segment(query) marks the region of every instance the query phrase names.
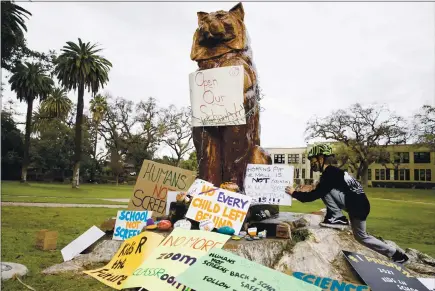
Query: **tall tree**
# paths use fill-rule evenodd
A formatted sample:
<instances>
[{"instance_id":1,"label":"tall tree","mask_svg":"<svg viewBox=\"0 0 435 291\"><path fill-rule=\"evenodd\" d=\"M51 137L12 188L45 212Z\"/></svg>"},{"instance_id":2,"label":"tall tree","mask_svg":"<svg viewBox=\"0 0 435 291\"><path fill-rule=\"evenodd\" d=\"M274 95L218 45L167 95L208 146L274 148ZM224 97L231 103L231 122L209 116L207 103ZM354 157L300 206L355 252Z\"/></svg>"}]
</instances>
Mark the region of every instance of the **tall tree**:
<instances>
[{"instance_id":1,"label":"tall tree","mask_svg":"<svg viewBox=\"0 0 435 291\"><path fill-rule=\"evenodd\" d=\"M414 117L414 132L417 138L417 142L427 146L434 150L435 150L435 107L428 105L424 105L421 109L419 113Z\"/></svg>"},{"instance_id":2,"label":"tall tree","mask_svg":"<svg viewBox=\"0 0 435 291\"><path fill-rule=\"evenodd\" d=\"M355 104L345 110L339 110L324 118L316 118L308 123L306 131L308 139L320 138L326 140L330 140L343 143L352 153L352 160L357 164L357 174L361 179L363 186L367 186L368 182L367 175L369 165L378 160L380 156L385 150L385 146L392 144L398 144L405 143L408 137L408 133L406 124L403 118L392 113L386 108L382 106L370 106L364 107L359 104Z\"/></svg>"},{"instance_id":3,"label":"tall tree","mask_svg":"<svg viewBox=\"0 0 435 291\"><path fill-rule=\"evenodd\" d=\"M191 115L189 108L181 108L178 110L175 106L171 105L168 109L164 111L165 116L164 117L166 129L165 134L162 138L163 142L172 149L175 155L173 158L176 166L180 166L180 163L185 155L186 154L193 149L192 138L192 130L190 124Z\"/></svg>"},{"instance_id":4,"label":"tall tree","mask_svg":"<svg viewBox=\"0 0 435 291\"><path fill-rule=\"evenodd\" d=\"M82 151L82 129L83 119L84 97L84 92L86 88L95 95L109 80L108 74L112 65L107 59L97 54L102 49L97 49L97 45L83 42L78 38L78 44L69 41L61 50L61 55L55 59L55 74L62 85L69 90L73 89L78 91L77 113L75 127L75 163L73 172L72 187L79 188L80 170L80 166Z\"/></svg>"},{"instance_id":5,"label":"tall tree","mask_svg":"<svg viewBox=\"0 0 435 291\"><path fill-rule=\"evenodd\" d=\"M67 96L67 92L64 88L55 87L52 91L48 96L41 104L41 110L46 113L48 117L52 118L56 118L61 120L65 120L69 114L72 108L72 102Z\"/></svg>"},{"instance_id":6,"label":"tall tree","mask_svg":"<svg viewBox=\"0 0 435 291\"><path fill-rule=\"evenodd\" d=\"M97 94L90 102L90 111L92 115L92 119L94 128L94 140L93 149L94 167L92 168L91 175L91 180L95 180L95 172L98 161L97 160L97 150L98 132L100 124L104 116L108 109L107 97L100 94Z\"/></svg>"},{"instance_id":7,"label":"tall tree","mask_svg":"<svg viewBox=\"0 0 435 291\"><path fill-rule=\"evenodd\" d=\"M27 170L30 161L29 156L30 141L33 104L34 100L39 97L41 100L45 99L52 89L54 83L52 79L47 76L45 71L39 63L30 63L26 62L25 64L20 64L12 70L13 74L9 81L11 85L11 90L16 92L17 98L21 101L27 102L26 128L25 137L21 180L24 184L27 180Z\"/></svg>"},{"instance_id":8,"label":"tall tree","mask_svg":"<svg viewBox=\"0 0 435 291\"><path fill-rule=\"evenodd\" d=\"M1 50L1 67L11 72L13 68L25 58L31 58L35 59L43 65L45 69L50 70L51 66L51 62L55 52L51 51L47 54L37 52L28 48L27 45L24 33L27 32L27 27L24 21L32 15L30 12L11 1L1 1L1 43L2 41Z\"/></svg>"},{"instance_id":9,"label":"tall tree","mask_svg":"<svg viewBox=\"0 0 435 291\"><path fill-rule=\"evenodd\" d=\"M128 146L127 159L134 164L137 172L139 172L144 159L152 159L167 131L167 121L165 118L164 110L157 105L156 99L150 97L145 101L139 102L136 106L136 113L135 120L140 126L136 134L129 135L129 141Z\"/></svg>"},{"instance_id":10,"label":"tall tree","mask_svg":"<svg viewBox=\"0 0 435 291\"><path fill-rule=\"evenodd\" d=\"M25 19L32 15L29 11L17 5L11 1L1 1L1 39L2 43L1 56L1 67L8 70L12 70L16 61L22 56L23 52L27 49L24 34L27 30Z\"/></svg>"},{"instance_id":11,"label":"tall tree","mask_svg":"<svg viewBox=\"0 0 435 291\"><path fill-rule=\"evenodd\" d=\"M24 147L23 145L22 134L18 128L16 123L13 117L13 112L6 110L2 110L1 115L1 180L18 180L20 177L20 171L22 163Z\"/></svg>"}]
</instances>

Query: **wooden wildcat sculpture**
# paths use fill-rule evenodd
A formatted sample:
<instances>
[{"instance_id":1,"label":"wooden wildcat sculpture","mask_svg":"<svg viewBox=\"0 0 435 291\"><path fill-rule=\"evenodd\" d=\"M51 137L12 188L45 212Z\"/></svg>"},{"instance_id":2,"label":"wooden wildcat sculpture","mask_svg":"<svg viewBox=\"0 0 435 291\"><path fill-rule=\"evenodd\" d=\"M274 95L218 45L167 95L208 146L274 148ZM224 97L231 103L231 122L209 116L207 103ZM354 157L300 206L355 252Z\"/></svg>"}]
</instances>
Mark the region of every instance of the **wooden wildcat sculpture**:
<instances>
[{"instance_id":1,"label":"wooden wildcat sculpture","mask_svg":"<svg viewBox=\"0 0 435 291\"><path fill-rule=\"evenodd\" d=\"M244 190L244 180L247 164L272 164L271 158L260 146L259 103L259 91L256 72L252 60L247 33L244 23L244 12L241 2L228 11L220 11L209 13L197 12L199 26L194 35L191 53L191 59L197 62L200 70L229 66L244 66L244 104L246 119L246 125L193 127L193 139L199 164L199 177L216 185L220 185L224 182L232 183L242 191Z\"/></svg>"}]
</instances>

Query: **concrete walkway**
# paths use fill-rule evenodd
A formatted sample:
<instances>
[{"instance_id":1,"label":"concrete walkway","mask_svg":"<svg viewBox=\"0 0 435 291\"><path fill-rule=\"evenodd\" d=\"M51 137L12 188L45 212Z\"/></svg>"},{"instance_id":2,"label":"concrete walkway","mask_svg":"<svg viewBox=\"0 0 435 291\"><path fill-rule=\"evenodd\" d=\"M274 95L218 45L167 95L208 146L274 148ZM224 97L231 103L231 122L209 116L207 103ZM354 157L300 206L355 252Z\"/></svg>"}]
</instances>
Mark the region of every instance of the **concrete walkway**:
<instances>
[{"instance_id":1,"label":"concrete walkway","mask_svg":"<svg viewBox=\"0 0 435 291\"><path fill-rule=\"evenodd\" d=\"M118 205L96 204L74 204L52 203L37 203L17 202L1 202L1 206L13 206L34 207L64 207L69 208L67 207L78 208L126 208L129 206L127 205Z\"/></svg>"}]
</instances>

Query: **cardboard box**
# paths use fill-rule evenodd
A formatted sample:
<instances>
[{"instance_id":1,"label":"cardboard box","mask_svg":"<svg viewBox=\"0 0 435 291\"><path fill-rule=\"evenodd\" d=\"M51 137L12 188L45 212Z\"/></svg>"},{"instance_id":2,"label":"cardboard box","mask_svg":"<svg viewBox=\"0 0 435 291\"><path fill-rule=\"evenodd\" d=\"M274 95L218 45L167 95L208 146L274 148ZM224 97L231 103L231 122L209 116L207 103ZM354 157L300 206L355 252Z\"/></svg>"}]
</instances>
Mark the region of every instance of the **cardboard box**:
<instances>
[{"instance_id":1,"label":"cardboard box","mask_svg":"<svg viewBox=\"0 0 435 291\"><path fill-rule=\"evenodd\" d=\"M58 232L56 231L50 231L46 229L44 229L37 232L36 237L36 248L43 250L55 250L57 246Z\"/></svg>"}]
</instances>

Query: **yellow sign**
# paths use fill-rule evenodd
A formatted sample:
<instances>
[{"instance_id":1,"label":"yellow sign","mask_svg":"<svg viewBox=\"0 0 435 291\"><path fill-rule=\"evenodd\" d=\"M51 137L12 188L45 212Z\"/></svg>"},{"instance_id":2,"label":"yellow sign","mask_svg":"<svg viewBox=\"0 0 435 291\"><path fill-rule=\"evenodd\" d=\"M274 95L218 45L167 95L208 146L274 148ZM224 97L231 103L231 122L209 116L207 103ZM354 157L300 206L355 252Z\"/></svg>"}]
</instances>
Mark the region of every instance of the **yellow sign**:
<instances>
[{"instance_id":1,"label":"yellow sign","mask_svg":"<svg viewBox=\"0 0 435 291\"><path fill-rule=\"evenodd\" d=\"M161 242L165 238L161 235L149 232L144 232L127 240L126 239L112 259L106 266L95 270L85 271L83 272L93 277L103 283L118 290L122 289L126 280L132 273L150 254Z\"/></svg>"},{"instance_id":2,"label":"yellow sign","mask_svg":"<svg viewBox=\"0 0 435 291\"><path fill-rule=\"evenodd\" d=\"M197 262L203 256L209 251L216 248L222 248L225 243L230 237L222 234L197 230L188 230L176 228L160 245L132 274L126 281L123 288L143 287L150 291L173 291L190 290L188 287L176 281L175 278Z\"/></svg>"},{"instance_id":3,"label":"yellow sign","mask_svg":"<svg viewBox=\"0 0 435 291\"><path fill-rule=\"evenodd\" d=\"M133 195L129 202L128 209L131 210L144 210L153 211L153 217L157 217L161 215L165 215L167 195L168 191L187 191L195 179L196 173L192 171L186 170L180 168L154 162L148 160L144 160L142 167L136 182Z\"/></svg>"}]
</instances>

